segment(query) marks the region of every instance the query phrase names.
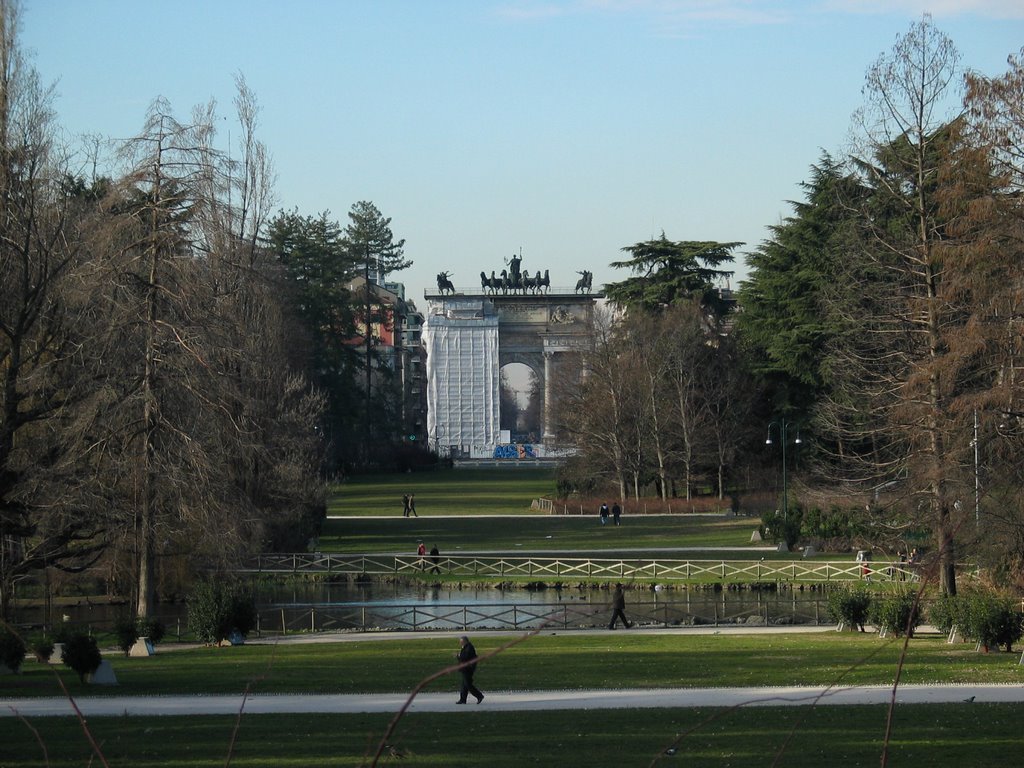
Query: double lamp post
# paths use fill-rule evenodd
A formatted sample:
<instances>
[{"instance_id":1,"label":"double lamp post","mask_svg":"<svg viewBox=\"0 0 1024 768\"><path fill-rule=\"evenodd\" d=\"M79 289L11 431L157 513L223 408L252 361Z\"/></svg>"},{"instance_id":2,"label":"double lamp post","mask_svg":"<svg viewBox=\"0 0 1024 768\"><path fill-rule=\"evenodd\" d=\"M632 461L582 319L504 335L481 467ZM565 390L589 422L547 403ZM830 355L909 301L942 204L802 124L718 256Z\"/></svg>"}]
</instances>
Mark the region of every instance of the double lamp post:
<instances>
[{"instance_id":1,"label":"double lamp post","mask_svg":"<svg viewBox=\"0 0 1024 768\"><path fill-rule=\"evenodd\" d=\"M774 427L778 433L782 446L782 472L783 494L783 504L784 520L788 520L788 494L787 471L786 448L788 440L788 431L793 424L785 419L770 422L768 426L766 445L773 445L772 432ZM793 444L800 444L799 427Z\"/></svg>"}]
</instances>

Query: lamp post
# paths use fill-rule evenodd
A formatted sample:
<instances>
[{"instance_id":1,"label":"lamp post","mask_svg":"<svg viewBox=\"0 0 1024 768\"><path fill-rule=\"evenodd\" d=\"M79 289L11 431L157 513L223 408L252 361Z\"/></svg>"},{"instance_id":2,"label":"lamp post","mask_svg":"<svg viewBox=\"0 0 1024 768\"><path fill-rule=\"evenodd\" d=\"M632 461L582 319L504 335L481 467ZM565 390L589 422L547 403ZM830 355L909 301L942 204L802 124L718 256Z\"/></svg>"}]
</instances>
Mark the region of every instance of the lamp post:
<instances>
[{"instance_id":1,"label":"lamp post","mask_svg":"<svg viewBox=\"0 0 1024 768\"><path fill-rule=\"evenodd\" d=\"M788 440L788 429L793 424L783 418L782 420L770 422L768 426L766 445L772 445L772 432L773 426L778 431L782 446L782 467L784 520L788 520L788 493L787 472L786 447ZM798 431L794 444L800 444L799 430Z\"/></svg>"},{"instance_id":2,"label":"lamp post","mask_svg":"<svg viewBox=\"0 0 1024 768\"><path fill-rule=\"evenodd\" d=\"M979 463L979 447L978 430L979 426L977 408L973 413L973 438L972 443L974 454L975 516L975 520L976 528L980 526L980 486Z\"/></svg>"}]
</instances>

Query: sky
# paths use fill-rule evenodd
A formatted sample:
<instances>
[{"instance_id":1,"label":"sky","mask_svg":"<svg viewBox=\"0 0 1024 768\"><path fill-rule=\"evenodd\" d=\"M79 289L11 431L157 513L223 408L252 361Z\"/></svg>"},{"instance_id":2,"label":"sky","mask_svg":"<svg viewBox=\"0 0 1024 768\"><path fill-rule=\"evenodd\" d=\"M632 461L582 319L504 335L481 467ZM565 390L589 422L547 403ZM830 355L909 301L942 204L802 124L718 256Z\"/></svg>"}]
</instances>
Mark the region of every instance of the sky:
<instances>
[{"instance_id":1,"label":"sky","mask_svg":"<svg viewBox=\"0 0 1024 768\"><path fill-rule=\"evenodd\" d=\"M926 11L958 47L963 67L994 77L1006 71L1006 58L1024 47L1024 1L1010 0L414 0L23 0L21 39L44 83L54 83L57 118L71 143L86 134L122 139L139 134L152 100L164 96L183 120L195 106L215 99L225 120L218 141L228 147L235 74L243 75L261 105L259 136L270 149L276 172L276 209L329 215L344 226L353 203L371 200L387 218L413 266L392 276L423 309L423 290L434 290L436 273L446 271L457 288L479 287L479 271L500 271L512 254L521 254L524 271L550 270L552 286L574 286L580 270L593 271L595 287L630 276L609 263L627 258L622 247L653 238L739 242L733 287L746 275L743 254L756 248L802 196L801 186L824 151L840 158L850 151L852 115L862 104L865 72Z\"/></svg>"}]
</instances>

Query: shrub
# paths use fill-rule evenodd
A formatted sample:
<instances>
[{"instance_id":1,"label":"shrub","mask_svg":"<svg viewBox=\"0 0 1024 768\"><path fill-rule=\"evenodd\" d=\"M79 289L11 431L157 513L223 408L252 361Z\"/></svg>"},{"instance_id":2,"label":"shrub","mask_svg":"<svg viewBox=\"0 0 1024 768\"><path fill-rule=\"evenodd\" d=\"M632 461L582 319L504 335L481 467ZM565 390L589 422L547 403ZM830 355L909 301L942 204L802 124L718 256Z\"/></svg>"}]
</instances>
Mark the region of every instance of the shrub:
<instances>
[{"instance_id":1,"label":"shrub","mask_svg":"<svg viewBox=\"0 0 1024 768\"><path fill-rule=\"evenodd\" d=\"M986 596L968 598L964 631L968 636L982 644L986 648L1004 646L1008 652L1012 650L1012 645L1024 636L1024 616L1014 606L1010 600Z\"/></svg>"},{"instance_id":2,"label":"shrub","mask_svg":"<svg viewBox=\"0 0 1024 768\"><path fill-rule=\"evenodd\" d=\"M964 601L958 597L944 595L931 604L927 612L929 621L944 634L948 634L957 626L961 631L966 632L965 619L964 613L965 609Z\"/></svg>"},{"instance_id":3,"label":"shrub","mask_svg":"<svg viewBox=\"0 0 1024 768\"><path fill-rule=\"evenodd\" d=\"M154 644L161 642L166 633L166 629L165 624L154 618L148 619L138 619L136 626L137 633L140 637L145 636Z\"/></svg>"},{"instance_id":4,"label":"shrub","mask_svg":"<svg viewBox=\"0 0 1024 768\"><path fill-rule=\"evenodd\" d=\"M113 630L116 637L118 646L127 656L138 638L136 621L130 617L120 617L115 621Z\"/></svg>"},{"instance_id":5,"label":"shrub","mask_svg":"<svg viewBox=\"0 0 1024 768\"><path fill-rule=\"evenodd\" d=\"M791 550L800 539L804 511L800 505L791 506L787 515L779 511L772 511L762 515L762 525L760 529L761 534L774 542L784 542L788 550Z\"/></svg>"},{"instance_id":6,"label":"shrub","mask_svg":"<svg viewBox=\"0 0 1024 768\"><path fill-rule=\"evenodd\" d=\"M95 638L82 632L73 633L64 645L62 656L63 663L79 675L80 681L84 683L87 675L95 673L99 667L102 660Z\"/></svg>"},{"instance_id":7,"label":"shrub","mask_svg":"<svg viewBox=\"0 0 1024 768\"><path fill-rule=\"evenodd\" d=\"M39 661L44 663L49 662L54 650L54 641L44 635L40 635L30 639L30 646L35 658Z\"/></svg>"},{"instance_id":8,"label":"shrub","mask_svg":"<svg viewBox=\"0 0 1024 768\"><path fill-rule=\"evenodd\" d=\"M24 642L18 634L5 627L0 627L0 663L16 673L19 670L26 654L26 647Z\"/></svg>"},{"instance_id":9,"label":"shrub","mask_svg":"<svg viewBox=\"0 0 1024 768\"><path fill-rule=\"evenodd\" d=\"M188 600L189 610L189 627L203 643L218 643L229 637L235 629L244 637L256 626L257 613L254 599L251 593L240 585L223 579L203 579L196 583Z\"/></svg>"},{"instance_id":10,"label":"shrub","mask_svg":"<svg viewBox=\"0 0 1024 768\"><path fill-rule=\"evenodd\" d=\"M872 599L870 594L864 589L857 587L853 588L845 588L831 591L828 596L828 611L833 620L848 625L855 630L859 628L862 633L868 617Z\"/></svg>"},{"instance_id":11,"label":"shrub","mask_svg":"<svg viewBox=\"0 0 1024 768\"><path fill-rule=\"evenodd\" d=\"M880 630L892 632L898 637L906 631L911 638L915 630L920 623L921 617L916 593L905 591L888 596L881 600L874 601L869 612L872 623L876 624Z\"/></svg>"}]
</instances>

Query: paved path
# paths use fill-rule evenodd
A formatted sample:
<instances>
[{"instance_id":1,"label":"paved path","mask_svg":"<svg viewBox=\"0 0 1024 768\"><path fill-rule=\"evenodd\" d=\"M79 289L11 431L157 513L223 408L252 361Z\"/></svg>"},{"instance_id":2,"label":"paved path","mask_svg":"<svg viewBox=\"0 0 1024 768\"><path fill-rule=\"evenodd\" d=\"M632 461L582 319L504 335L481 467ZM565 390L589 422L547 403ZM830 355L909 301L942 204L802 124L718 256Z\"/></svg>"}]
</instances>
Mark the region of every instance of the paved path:
<instances>
[{"instance_id":1,"label":"paved path","mask_svg":"<svg viewBox=\"0 0 1024 768\"><path fill-rule=\"evenodd\" d=\"M456 691L421 693L411 705L410 712L497 711L501 712L535 710L766 706L886 704L892 697L891 685L828 689L805 687L670 689L487 692L483 704L455 705ZM407 700L403 694L306 695L300 694L256 695L247 697L219 695L135 697L81 697L74 700L85 716L124 716L237 714L241 710L249 714L292 713L395 713ZM910 685L899 688L897 703L916 704L986 702L1024 702L1024 685ZM74 714L70 702L63 698L0 699L0 717L70 716Z\"/></svg>"}]
</instances>

